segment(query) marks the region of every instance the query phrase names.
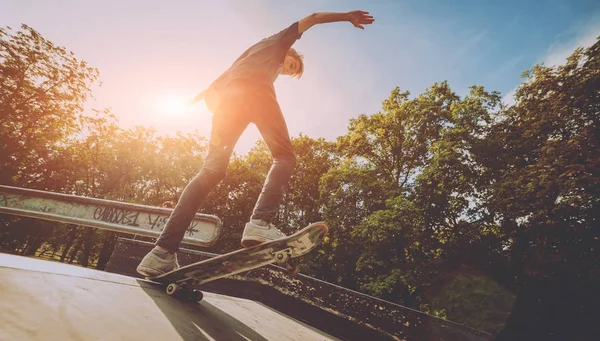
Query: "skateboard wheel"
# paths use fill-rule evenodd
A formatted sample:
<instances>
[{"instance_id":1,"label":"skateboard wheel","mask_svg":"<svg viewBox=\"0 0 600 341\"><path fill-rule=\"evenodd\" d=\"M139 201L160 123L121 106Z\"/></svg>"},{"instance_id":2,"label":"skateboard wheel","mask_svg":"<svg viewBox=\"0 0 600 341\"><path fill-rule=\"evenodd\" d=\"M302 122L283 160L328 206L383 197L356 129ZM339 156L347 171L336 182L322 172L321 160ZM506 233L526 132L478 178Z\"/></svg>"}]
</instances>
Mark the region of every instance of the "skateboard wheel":
<instances>
[{"instance_id":1,"label":"skateboard wheel","mask_svg":"<svg viewBox=\"0 0 600 341\"><path fill-rule=\"evenodd\" d=\"M166 293L170 296L174 296L175 295L181 290L181 286L175 283L172 283L168 285L166 289Z\"/></svg>"},{"instance_id":2,"label":"skateboard wheel","mask_svg":"<svg viewBox=\"0 0 600 341\"><path fill-rule=\"evenodd\" d=\"M193 290L189 293L189 297L191 301L199 302L202 301L203 297L203 293L201 291L197 290Z\"/></svg>"},{"instance_id":3,"label":"skateboard wheel","mask_svg":"<svg viewBox=\"0 0 600 341\"><path fill-rule=\"evenodd\" d=\"M289 255L285 252L280 252L275 255L275 260L277 264L284 264L288 261Z\"/></svg>"}]
</instances>

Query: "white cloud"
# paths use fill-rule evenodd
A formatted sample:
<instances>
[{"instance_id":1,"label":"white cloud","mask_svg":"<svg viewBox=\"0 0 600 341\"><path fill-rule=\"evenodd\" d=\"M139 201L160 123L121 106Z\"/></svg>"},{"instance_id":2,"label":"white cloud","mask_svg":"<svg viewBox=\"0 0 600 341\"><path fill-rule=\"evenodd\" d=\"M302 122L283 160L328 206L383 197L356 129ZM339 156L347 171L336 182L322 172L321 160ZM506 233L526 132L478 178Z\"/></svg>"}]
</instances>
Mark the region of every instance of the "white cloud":
<instances>
[{"instance_id":1,"label":"white cloud","mask_svg":"<svg viewBox=\"0 0 600 341\"><path fill-rule=\"evenodd\" d=\"M551 44L546 54L541 61L544 65L550 67L566 64L566 58L572 54L576 48L580 47L587 48L594 44L598 36L600 36L600 21L596 20L591 20L592 23L585 28L580 30L578 35L574 38L567 41L560 41L558 40ZM517 86L503 95L502 102L508 105L512 105L515 103L514 96Z\"/></svg>"},{"instance_id":2,"label":"white cloud","mask_svg":"<svg viewBox=\"0 0 600 341\"><path fill-rule=\"evenodd\" d=\"M593 45L600 33L600 23L592 25L580 35L570 41L561 43L557 42L554 43L549 47L548 52L544 59L544 64L547 66L555 66L564 64L566 62L566 58L572 54L576 48L581 47L586 48Z\"/></svg>"},{"instance_id":3,"label":"white cloud","mask_svg":"<svg viewBox=\"0 0 600 341\"><path fill-rule=\"evenodd\" d=\"M510 106L515 104L515 100L514 97L517 88L514 88L508 92L503 96L502 101L504 104Z\"/></svg>"}]
</instances>

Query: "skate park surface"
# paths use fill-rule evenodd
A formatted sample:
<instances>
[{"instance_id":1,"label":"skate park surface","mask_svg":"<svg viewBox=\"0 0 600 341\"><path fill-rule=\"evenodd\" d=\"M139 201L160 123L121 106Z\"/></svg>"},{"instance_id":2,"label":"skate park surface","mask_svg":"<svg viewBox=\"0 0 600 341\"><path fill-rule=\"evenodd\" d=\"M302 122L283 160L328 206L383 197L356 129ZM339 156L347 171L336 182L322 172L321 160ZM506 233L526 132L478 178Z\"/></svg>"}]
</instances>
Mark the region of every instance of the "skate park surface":
<instances>
[{"instance_id":1,"label":"skate park surface","mask_svg":"<svg viewBox=\"0 0 600 341\"><path fill-rule=\"evenodd\" d=\"M206 292L201 302L185 302L165 295L163 286L147 280L60 263L0 253L0 320L2 324L0 331L0 340L184 340L340 340L332 336L258 302Z\"/></svg>"}]
</instances>

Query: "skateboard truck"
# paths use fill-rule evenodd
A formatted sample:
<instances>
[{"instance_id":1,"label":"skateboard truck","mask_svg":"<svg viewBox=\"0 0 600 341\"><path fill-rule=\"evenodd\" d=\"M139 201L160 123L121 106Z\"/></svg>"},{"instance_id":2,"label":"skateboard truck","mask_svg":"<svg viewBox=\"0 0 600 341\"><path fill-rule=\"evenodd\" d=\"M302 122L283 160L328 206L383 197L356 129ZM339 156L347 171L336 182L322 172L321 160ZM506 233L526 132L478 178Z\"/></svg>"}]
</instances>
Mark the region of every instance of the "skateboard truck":
<instances>
[{"instance_id":1,"label":"skateboard truck","mask_svg":"<svg viewBox=\"0 0 600 341\"><path fill-rule=\"evenodd\" d=\"M299 271L299 262L297 259L290 256L293 252L292 247L274 252L275 263L282 266L285 266L286 270L293 276L297 275Z\"/></svg>"},{"instance_id":2,"label":"skateboard truck","mask_svg":"<svg viewBox=\"0 0 600 341\"><path fill-rule=\"evenodd\" d=\"M286 263L290 258L290 254L292 253L292 249L291 248L287 248L285 249L279 250L275 252L274 253L274 257L277 264L281 265Z\"/></svg>"}]
</instances>

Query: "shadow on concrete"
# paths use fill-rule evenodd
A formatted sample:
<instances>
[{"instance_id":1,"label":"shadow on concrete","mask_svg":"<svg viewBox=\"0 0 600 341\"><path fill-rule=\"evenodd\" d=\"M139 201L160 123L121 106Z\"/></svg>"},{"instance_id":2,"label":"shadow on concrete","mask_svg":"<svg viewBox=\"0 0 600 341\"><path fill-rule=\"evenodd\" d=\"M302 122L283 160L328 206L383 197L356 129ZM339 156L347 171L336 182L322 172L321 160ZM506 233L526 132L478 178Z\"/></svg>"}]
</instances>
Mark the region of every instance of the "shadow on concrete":
<instances>
[{"instance_id":1,"label":"shadow on concrete","mask_svg":"<svg viewBox=\"0 0 600 341\"><path fill-rule=\"evenodd\" d=\"M158 308L163 312L174 328L185 341L199 340L202 341L221 340L242 341L252 340L253 341L268 341L267 339L248 326L204 300L200 302L184 302L165 295L163 286L154 283L138 280L139 285L146 294L153 299Z\"/></svg>"}]
</instances>

